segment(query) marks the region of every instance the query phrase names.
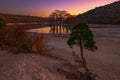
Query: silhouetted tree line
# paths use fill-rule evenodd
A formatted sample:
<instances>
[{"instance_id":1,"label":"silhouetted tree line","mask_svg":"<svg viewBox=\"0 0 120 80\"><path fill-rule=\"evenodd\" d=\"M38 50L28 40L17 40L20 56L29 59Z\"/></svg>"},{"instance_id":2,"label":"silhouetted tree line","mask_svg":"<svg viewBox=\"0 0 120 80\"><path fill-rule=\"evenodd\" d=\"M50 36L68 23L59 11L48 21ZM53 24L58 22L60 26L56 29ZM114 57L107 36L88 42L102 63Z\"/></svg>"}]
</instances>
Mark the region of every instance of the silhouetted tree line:
<instances>
[{"instance_id":1,"label":"silhouetted tree line","mask_svg":"<svg viewBox=\"0 0 120 80\"><path fill-rule=\"evenodd\" d=\"M39 23L48 21L48 19L46 18L38 17L34 16L20 15L6 14L4 14L0 13L0 18L4 18L3 19L7 21L5 22L12 23L33 23L34 22Z\"/></svg>"},{"instance_id":2,"label":"silhouetted tree line","mask_svg":"<svg viewBox=\"0 0 120 80\"><path fill-rule=\"evenodd\" d=\"M62 34L60 33L64 30L65 26L64 23L67 18L72 17L72 15L71 15L66 11L62 10L64 11L58 10L56 10L50 14L49 17L49 23L51 28L51 32L54 33L58 34L58 33Z\"/></svg>"},{"instance_id":3,"label":"silhouetted tree line","mask_svg":"<svg viewBox=\"0 0 120 80\"><path fill-rule=\"evenodd\" d=\"M80 21L89 23L102 24L120 24L120 1L116 1L118 2L114 2L114 3L99 7L97 7L94 9L88 11L82 14L80 14L77 16L80 20Z\"/></svg>"}]
</instances>

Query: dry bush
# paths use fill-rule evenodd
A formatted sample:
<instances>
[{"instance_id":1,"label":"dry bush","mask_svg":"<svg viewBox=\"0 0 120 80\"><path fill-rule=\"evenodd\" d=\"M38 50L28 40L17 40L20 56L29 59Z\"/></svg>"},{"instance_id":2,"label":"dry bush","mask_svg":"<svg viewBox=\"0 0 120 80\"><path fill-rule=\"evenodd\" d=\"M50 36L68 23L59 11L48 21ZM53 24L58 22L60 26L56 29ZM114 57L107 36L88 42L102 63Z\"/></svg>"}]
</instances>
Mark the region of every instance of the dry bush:
<instances>
[{"instance_id":1,"label":"dry bush","mask_svg":"<svg viewBox=\"0 0 120 80\"><path fill-rule=\"evenodd\" d=\"M4 39L3 37L4 41L4 44L11 46L16 46L17 39L16 38L16 33L17 33L15 29L17 28L7 27L3 29L4 33Z\"/></svg>"},{"instance_id":2,"label":"dry bush","mask_svg":"<svg viewBox=\"0 0 120 80\"><path fill-rule=\"evenodd\" d=\"M9 46L10 48L9 52L10 51L15 53L24 52L34 52L34 51L33 48L33 47L37 50L35 52L40 53L48 53L47 49L45 45L45 38L43 36L39 37L35 38L37 39L32 40L33 37L28 37L28 35L24 30L24 28L20 27L5 27L7 28L0 29L0 43L3 45Z\"/></svg>"},{"instance_id":3,"label":"dry bush","mask_svg":"<svg viewBox=\"0 0 120 80\"><path fill-rule=\"evenodd\" d=\"M42 53L46 51L45 40L46 39L42 36L38 37L33 41L33 46L37 51L38 52Z\"/></svg>"},{"instance_id":4,"label":"dry bush","mask_svg":"<svg viewBox=\"0 0 120 80\"><path fill-rule=\"evenodd\" d=\"M1 35L0 39L0 43L4 45L6 45L12 47L16 47L17 49L17 51L26 52L30 52L32 49L32 41L28 38L26 33L22 27L7 27L5 28L0 30L0 37Z\"/></svg>"}]
</instances>

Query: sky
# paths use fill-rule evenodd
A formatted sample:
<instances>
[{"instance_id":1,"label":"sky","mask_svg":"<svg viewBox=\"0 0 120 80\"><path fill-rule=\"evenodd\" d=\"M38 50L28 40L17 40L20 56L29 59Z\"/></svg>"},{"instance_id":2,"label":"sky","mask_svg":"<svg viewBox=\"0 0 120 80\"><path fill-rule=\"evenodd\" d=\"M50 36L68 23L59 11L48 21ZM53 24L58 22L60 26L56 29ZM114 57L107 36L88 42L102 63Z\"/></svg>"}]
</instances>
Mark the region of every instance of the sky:
<instances>
[{"instance_id":1,"label":"sky","mask_svg":"<svg viewBox=\"0 0 120 80\"><path fill-rule=\"evenodd\" d=\"M96 7L102 6L108 4L109 4L113 2L118 1L120 0L0 0L0 13L16 14L28 15L35 16L44 17L48 17L52 11L53 12L55 10L64 10L73 15L77 15L85 12Z\"/></svg>"}]
</instances>

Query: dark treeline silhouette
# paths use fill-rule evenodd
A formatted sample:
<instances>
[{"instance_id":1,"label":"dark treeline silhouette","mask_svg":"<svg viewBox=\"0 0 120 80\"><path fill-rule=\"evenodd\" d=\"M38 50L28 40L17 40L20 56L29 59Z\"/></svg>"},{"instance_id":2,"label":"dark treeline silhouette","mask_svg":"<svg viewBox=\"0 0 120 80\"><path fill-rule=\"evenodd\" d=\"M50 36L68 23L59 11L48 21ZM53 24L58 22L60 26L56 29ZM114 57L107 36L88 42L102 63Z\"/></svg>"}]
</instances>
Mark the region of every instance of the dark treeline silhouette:
<instances>
[{"instance_id":1,"label":"dark treeline silhouette","mask_svg":"<svg viewBox=\"0 0 120 80\"><path fill-rule=\"evenodd\" d=\"M94 9L88 11L82 14L80 14L77 16L80 20L80 21L89 23L104 24L120 24L120 1L116 1L118 2L114 2L114 3L99 7L97 7Z\"/></svg>"},{"instance_id":2,"label":"dark treeline silhouette","mask_svg":"<svg viewBox=\"0 0 120 80\"><path fill-rule=\"evenodd\" d=\"M34 22L39 23L48 21L48 18L37 17L35 16L21 15L5 14L1 13L0 14L0 18L4 18L3 19L7 21L5 22L12 23L33 23Z\"/></svg>"}]
</instances>

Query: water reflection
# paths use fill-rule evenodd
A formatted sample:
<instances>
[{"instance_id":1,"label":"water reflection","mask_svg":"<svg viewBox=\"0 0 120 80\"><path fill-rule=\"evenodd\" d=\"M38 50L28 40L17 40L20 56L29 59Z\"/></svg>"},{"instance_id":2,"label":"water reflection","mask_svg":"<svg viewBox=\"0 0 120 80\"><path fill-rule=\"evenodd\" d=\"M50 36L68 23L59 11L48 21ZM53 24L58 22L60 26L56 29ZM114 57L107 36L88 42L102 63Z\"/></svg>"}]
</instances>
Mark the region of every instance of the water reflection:
<instances>
[{"instance_id":1,"label":"water reflection","mask_svg":"<svg viewBox=\"0 0 120 80\"><path fill-rule=\"evenodd\" d=\"M55 34L69 34L70 32L71 31L64 26L57 25L59 26L50 26L50 33Z\"/></svg>"},{"instance_id":2,"label":"water reflection","mask_svg":"<svg viewBox=\"0 0 120 80\"><path fill-rule=\"evenodd\" d=\"M41 27L43 28L39 28L27 30L29 32L42 33L50 33L50 27Z\"/></svg>"},{"instance_id":3,"label":"water reflection","mask_svg":"<svg viewBox=\"0 0 120 80\"><path fill-rule=\"evenodd\" d=\"M27 30L29 32L43 33L47 33L56 34L69 34L70 32L70 30L65 27L61 26L63 27L59 26L55 27L57 26L49 26L45 27L39 28Z\"/></svg>"}]
</instances>

